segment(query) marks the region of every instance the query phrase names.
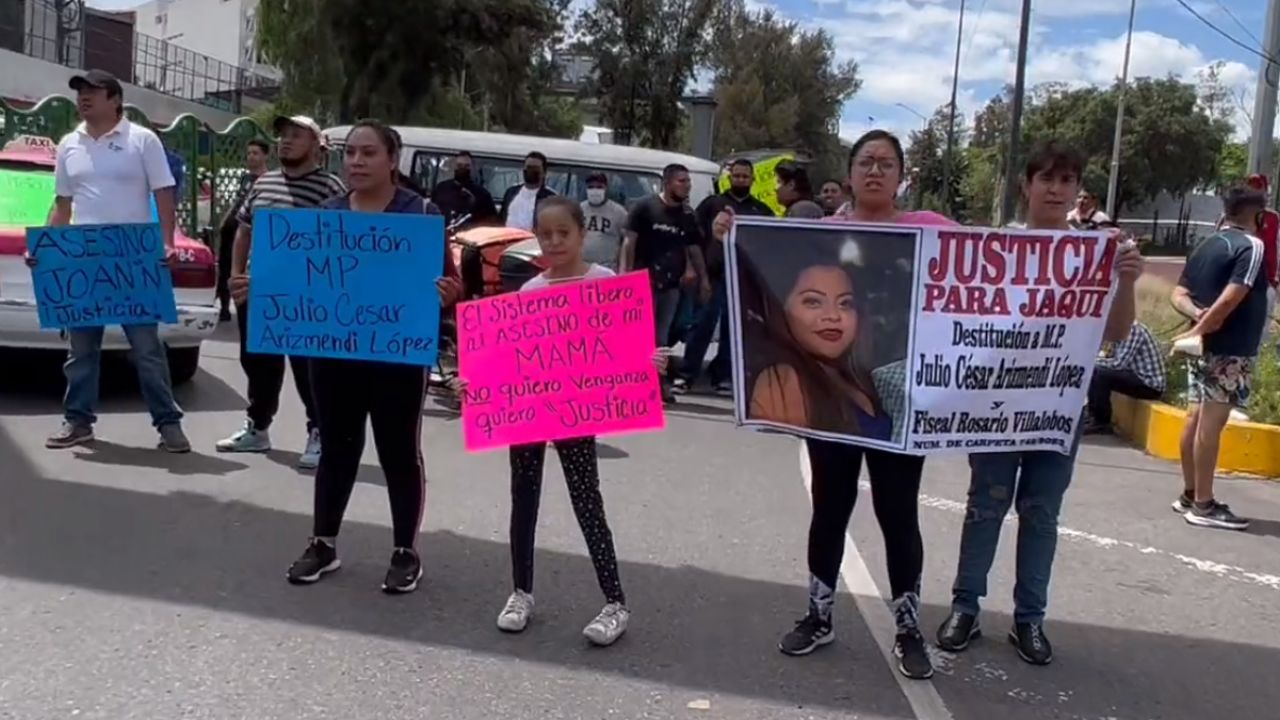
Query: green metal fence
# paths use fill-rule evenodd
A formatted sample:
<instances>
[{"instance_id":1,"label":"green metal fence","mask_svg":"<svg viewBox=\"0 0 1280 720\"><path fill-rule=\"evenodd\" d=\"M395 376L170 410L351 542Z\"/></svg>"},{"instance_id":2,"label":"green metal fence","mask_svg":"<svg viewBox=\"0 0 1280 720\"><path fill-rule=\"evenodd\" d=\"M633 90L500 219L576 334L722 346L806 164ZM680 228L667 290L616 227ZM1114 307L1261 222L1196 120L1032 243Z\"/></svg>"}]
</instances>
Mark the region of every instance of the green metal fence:
<instances>
[{"instance_id":1,"label":"green metal fence","mask_svg":"<svg viewBox=\"0 0 1280 720\"><path fill-rule=\"evenodd\" d=\"M188 235L196 238L207 226L216 226L233 201L244 172L244 159L250 140L270 140L270 135L248 117L239 118L223 131L216 131L193 115L184 114L167 127L158 127L136 107L126 105L126 114L132 122L154 129L168 150L182 157L185 180L178 206L179 223ZM0 130L0 146L18 136L29 135L49 138L56 142L75 128L79 121L74 102L66 97L54 95L46 98L29 110L16 109L0 98L0 108L3 112L3 126ZM202 189L207 182L210 193L206 199Z\"/></svg>"}]
</instances>

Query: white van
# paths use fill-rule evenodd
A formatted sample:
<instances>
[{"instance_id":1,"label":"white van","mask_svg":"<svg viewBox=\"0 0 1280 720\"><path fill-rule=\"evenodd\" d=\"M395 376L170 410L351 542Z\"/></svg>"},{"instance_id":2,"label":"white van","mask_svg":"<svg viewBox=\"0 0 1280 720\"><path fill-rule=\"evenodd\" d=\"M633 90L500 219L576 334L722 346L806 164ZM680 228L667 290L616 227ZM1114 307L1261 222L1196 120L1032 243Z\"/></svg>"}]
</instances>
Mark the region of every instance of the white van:
<instances>
[{"instance_id":1,"label":"white van","mask_svg":"<svg viewBox=\"0 0 1280 720\"><path fill-rule=\"evenodd\" d=\"M452 176L450 162L455 153L465 150L473 155L476 180L484 185L499 206L507 189L522 182L523 161L529 152L538 151L547 156L549 167L547 186L560 195L585 200L585 180L591 172L602 171L609 176L609 197L627 206L638 199L661 191L661 171L669 164L681 164L689 169L692 181L690 203L694 206L713 192L720 167L716 163L689 155L627 146L588 143L557 138L416 127L395 127L404 143L400 171L429 192L439 182ZM323 131L333 148L341 148L351 126L338 126Z\"/></svg>"}]
</instances>

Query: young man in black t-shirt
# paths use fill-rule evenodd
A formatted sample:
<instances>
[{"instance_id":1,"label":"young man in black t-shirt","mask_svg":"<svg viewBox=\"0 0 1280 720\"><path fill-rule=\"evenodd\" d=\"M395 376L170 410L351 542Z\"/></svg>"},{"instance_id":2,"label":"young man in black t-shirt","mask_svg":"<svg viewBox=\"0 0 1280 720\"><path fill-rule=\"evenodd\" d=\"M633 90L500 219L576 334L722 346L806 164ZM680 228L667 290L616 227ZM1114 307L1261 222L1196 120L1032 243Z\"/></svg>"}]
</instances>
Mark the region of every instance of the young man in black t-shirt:
<instances>
[{"instance_id":1,"label":"young man in black t-shirt","mask_svg":"<svg viewBox=\"0 0 1280 720\"><path fill-rule=\"evenodd\" d=\"M1195 323L1193 328L1175 339L1175 343L1198 340L1203 354L1190 362L1188 399L1190 412L1181 439L1181 457L1185 491L1172 505L1192 525L1238 530L1246 529L1249 522L1234 515L1226 505L1216 501L1213 488L1221 434L1233 408L1245 408L1249 399L1252 366L1267 317L1267 280L1263 271L1263 243L1257 236L1259 219L1266 207L1266 196L1252 188L1242 187L1229 190L1223 199L1225 215L1222 229L1197 247L1188 260L1171 300L1176 309Z\"/></svg>"},{"instance_id":2,"label":"young man in black t-shirt","mask_svg":"<svg viewBox=\"0 0 1280 720\"><path fill-rule=\"evenodd\" d=\"M698 286L700 302L706 303L711 298L711 288L700 244L700 235L694 213L688 204L691 182L687 167L673 163L663 171L663 193L639 201L629 213L622 256L621 271L648 270L653 290L656 343L660 348L668 345L668 333L681 303L681 286ZM673 399L668 378L662 378L663 401L669 402Z\"/></svg>"}]
</instances>

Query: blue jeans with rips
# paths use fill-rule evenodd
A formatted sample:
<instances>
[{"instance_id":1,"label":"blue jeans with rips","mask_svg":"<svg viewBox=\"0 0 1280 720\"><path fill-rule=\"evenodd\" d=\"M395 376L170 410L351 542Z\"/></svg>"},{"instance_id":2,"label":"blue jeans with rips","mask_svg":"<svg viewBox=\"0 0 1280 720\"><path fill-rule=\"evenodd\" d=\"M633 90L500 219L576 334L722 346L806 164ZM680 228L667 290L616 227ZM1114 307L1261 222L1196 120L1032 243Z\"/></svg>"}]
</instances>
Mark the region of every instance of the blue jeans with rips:
<instances>
[{"instance_id":1,"label":"blue jeans with rips","mask_svg":"<svg viewBox=\"0 0 1280 720\"><path fill-rule=\"evenodd\" d=\"M976 616L980 609L980 601L987 593L987 578L993 562L1005 517L1011 506L1016 507L1018 518L1015 600L1015 623L1042 623L1048 603L1048 593L1058 537L1058 520L1065 493L1072 479L1081 423L1077 423L1077 434L1068 455L1047 451L970 454L971 477L966 514L961 540L958 568L953 588L952 610Z\"/></svg>"},{"instance_id":2,"label":"blue jeans with rips","mask_svg":"<svg viewBox=\"0 0 1280 720\"><path fill-rule=\"evenodd\" d=\"M123 325L123 330L130 344L130 354L136 368L142 394L156 428L181 422L183 415L174 398L165 347L159 337L157 324L143 325ZM96 421L95 408L99 398L101 351L104 329L99 328L76 328L68 331L69 349L64 369L67 385L64 401L65 420L74 425L90 428Z\"/></svg>"}]
</instances>

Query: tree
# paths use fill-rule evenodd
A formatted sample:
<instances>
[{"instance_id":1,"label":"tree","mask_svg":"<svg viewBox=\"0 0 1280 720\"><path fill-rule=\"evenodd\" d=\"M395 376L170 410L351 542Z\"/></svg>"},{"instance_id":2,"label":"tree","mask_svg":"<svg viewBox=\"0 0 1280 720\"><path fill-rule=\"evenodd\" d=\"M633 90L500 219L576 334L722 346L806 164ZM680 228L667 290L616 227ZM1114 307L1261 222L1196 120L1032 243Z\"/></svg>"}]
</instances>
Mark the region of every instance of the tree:
<instances>
[{"instance_id":1,"label":"tree","mask_svg":"<svg viewBox=\"0 0 1280 720\"><path fill-rule=\"evenodd\" d=\"M1125 121L1118 186L1120 206L1154 197L1163 191L1178 196L1214 181L1217 176L1219 154L1231 131L1229 123L1211 118L1201 104L1195 86L1172 78L1159 79L1139 78L1129 88L1125 106ZM1054 139L1072 145L1086 155L1085 186L1102 195L1107 185L1119 90L1118 85L1107 89L1092 87L1043 93L1043 102L1033 103L1027 113L1023 139L1028 146L1038 140Z\"/></svg>"},{"instance_id":2,"label":"tree","mask_svg":"<svg viewBox=\"0 0 1280 720\"><path fill-rule=\"evenodd\" d=\"M577 27L582 47L588 50L594 60L595 77L590 90L599 101L602 115L621 143L641 142L658 148L672 148L677 141L683 117L679 102L709 50L711 21L719 3L715 0L596 0L595 4L581 13Z\"/></svg>"},{"instance_id":3,"label":"tree","mask_svg":"<svg viewBox=\"0 0 1280 720\"><path fill-rule=\"evenodd\" d=\"M1222 80L1222 73L1225 66L1225 61L1219 60L1197 72L1196 77L1196 85L1198 100L1200 105L1212 120L1231 123L1234 119L1237 109L1234 93Z\"/></svg>"},{"instance_id":4,"label":"tree","mask_svg":"<svg viewBox=\"0 0 1280 720\"><path fill-rule=\"evenodd\" d=\"M751 149L780 148L797 150L814 158L815 177L842 177L847 171L836 133L842 106L860 88L856 62L837 63L832 38L824 29L804 30L797 23L780 19L772 9L748 11L741 0L729 3L716 22L708 64L713 71L713 92L719 104L717 111L716 153L720 156Z\"/></svg>"},{"instance_id":5,"label":"tree","mask_svg":"<svg viewBox=\"0 0 1280 720\"><path fill-rule=\"evenodd\" d=\"M367 3L354 0L261 0L258 11L258 44L267 60L283 70L283 100L288 105L304 108L325 121L347 122L362 117L376 116L391 122L478 128L494 120L510 126L517 117L523 131L567 130L561 109L545 94L549 43L561 31L567 0L401 0L395 3Z\"/></svg>"},{"instance_id":6,"label":"tree","mask_svg":"<svg viewBox=\"0 0 1280 720\"><path fill-rule=\"evenodd\" d=\"M968 219L967 203L963 192L968 158L962 147L969 131L963 113L956 113L955 138L950 186L944 187L948 127L950 120L950 103L938 107L926 125L922 130L912 131L909 137L909 147L906 155L907 169L912 179L912 192L918 206L943 212L963 221Z\"/></svg>"},{"instance_id":7,"label":"tree","mask_svg":"<svg viewBox=\"0 0 1280 720\"><path fill-rule=\"evenodd\" d=\"M1217 166L1216 185L1220 188L1225 188L1242 182L1247 173L1248 155L1248 148L1245 143L1225 142L1222 147L1217 160Z\"/></svg>"}]
</instances>

